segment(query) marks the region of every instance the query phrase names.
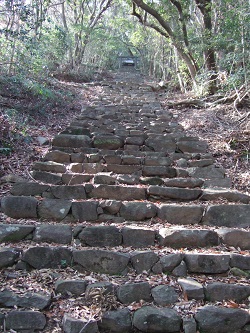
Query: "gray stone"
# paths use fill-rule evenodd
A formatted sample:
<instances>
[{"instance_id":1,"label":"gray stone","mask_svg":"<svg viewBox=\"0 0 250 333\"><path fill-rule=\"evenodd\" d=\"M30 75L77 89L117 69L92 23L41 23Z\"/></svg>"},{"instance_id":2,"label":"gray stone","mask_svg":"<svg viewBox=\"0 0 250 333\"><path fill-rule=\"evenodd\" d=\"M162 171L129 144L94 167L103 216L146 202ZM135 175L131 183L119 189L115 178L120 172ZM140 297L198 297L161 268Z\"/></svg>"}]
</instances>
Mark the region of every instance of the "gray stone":
<instances>
[{"instance_id":1,"label":"gray stone","mask_svg":"<svg viewBox=\"0 0 250 333\"><path fill-rule=\"evenodd\" d=\"M193 299L198 300L203 300L204 298L204 292L203 285L195 280L190 278L179 278L178 281L182 289L183 293L188 299L189 300Z\"/></svg>"},{"instance_id":2,"label":"gray stone","mask_svg":"<svg viewBox=\"0 0 250 333\"><path fill-rule=\"evenodd\" d=\"M82 185L59 185L57 186L53 186L51 187L51 191L55 198L60 199L64 199L68 200L73 199L86 199L86 194L84 186Z\"/></svg>"},{"instance_id":3,"label":"gray stone","mask_svg":"<svg viewBox=\"0 0 250 333\"><path fill-rule=\"evenodd\" d=\"M93 146L96 148L103 149L107 149L114 150L123 147L124 143L121 137L113 135L99 135L95 137L93 141Z\"/></svg>"},{"instance_id":4,"label":"gray stone","mask_svg":"<svg viewBox=\"0 0 250 333\"><path fill-rule=\"evenodd\" d=\"M224 273L228 271L229 267L230 255L224 254L185 254L185 255L184 259L187 265L188 271L194 273L215 274Z\"/></svg>"},{"instance_id":5,"label":"gray stone","mask_svg":"<svg viewBox=\"0 0 250 333\"><path fill-rule=\"evenodd\" d=\"M210 230L177 228L161 228L159 231L159 244L162 246L167 246L176 248L193 247L204 247L218 245L219 243L219 239L218 234L214 231Z\"/></svg>"},{"instance_id":6,"label":"gray stone","mask_svg":"<svg viewBox=\"0 0 250 333\"><path fill-rule=\"evenodd\" d=\"M177 277L186 277L187 275L187 268L186 264L182 259L181 263L172 270L172 275L173 275Z\"/></svg>"},{"instance_id":7,"label":"gray stone","mask_svg":"<svg viewBox=\"0 0 250 333\"><path fill-rule=\"evenodd\" d=\"M155 176L170 178L174 178L176 175L176 169L171 167L161 166L143 166L142 174L146 177Z\"/></svg>"},{"instance_id":8,"label":"gray stone","mask_svg":"<svg viewBox=\"0 0 250 333\"><path fill-rule=\"evenodd\" d=\"M152 300L151 295L151 290L150 286L148 282L139 282L137 283L129 283L119 286L117 292L117 297L120 302L124 304L129 304L133 302L138 302L142 300L149 302Z\"/></svg>"},{"instance_id":9,"label":"gray stone","mask_svg":"<svg viewBox=\"0 0 250 333\"><path fill-rule=\"evenodd\" d=\"M121 205L120 211L120 215L126 219L128 220L141 221L147 219L149 219L155 216L157 211L156 207L154 204L145 202L126 202Z\"/></svg>"},{"instance_id":10,"label":"gray stone","mask_svg":"<svg viewBox=\"0 0 250 333\"><path fill-rule=\"evenodd\" d=\"M94 184L99 184L114 185L116 182L116 178L115 178L109 174L105 173L98 173L100 174L96 174L93 179Z\"/></svg>"},{"instance_id":11,"label":"gray stone","mask_svg":"<svg viewBox=\"0 0 250 333\"><path fill-rule=\"evenodd\" d=\"M202 159L198 160L194 160L188 161L189 168L190 167L205 167L213 164L214 162L214 160L212 159Z\"/></svg>"},{"instance_id":12,"label":"gray stone","mask_svg":"<svg viewBox=\"0 0 250 333\"><path fill-rule=\"evenodd\" d=\"M63 131L59 134L63 134L80 135L85 135L90 137L90 130L81 126L70 126L68 127Z\"/></svg>"},{"instance_id":13,"label":"gray stone","mask_svg":"<svg viewBox=\"0 0 250 333\"><path fill-rule=\"evenodd\" d=\"M177 302L177 301L179 297L178 293L175 291L174 287L167 285L159 285L153 288L152 289L152 294L154 301L157 305L164 306Z\"/></svg>"},{"instance_id":14,"label":"gray stone","mask_svg":"<svg viewBox=\"0 0 250 333\"><path fill-rule=\"evenodd\" d=\"M123 155L122 158L122 164L129 165L140 165L142 161L142 158L131 155Z\"/></svg>"},{"instance_id":15,"label":"gray stone","mask_svg":"<svg viewBox=\"0 0 250 333\"><path fill-rule=\"evenodd\" d=\"M226 228L222 229L219 229L216 231L221 238L223 243L229 246L233 246L233 247L242 249L243 250L250 250L250 232L248 231L239 229L237 230L235 229Z\"/></svg>"},{"instance_id":16,"label":"gray stone","mask_svg":"<svg viewBox=\"0 0 250 333\"><path fill-rule=\"evenodd\" d=\"M135 185L139 183L139 177L134 175L119 175L117 178L117 180L120 184Z\"/></svg>"},{"instance_id":17,"label":"gray stone","mask_svg":"<svg viewBox=\"0 0 250 333\"><path fill-rule=\"evenodd\" d=\"M181 137L177 143L177 145L180 151L184 153L188 152L189 153L205 153L207 149L208 146L206 142L202 141L197 140L199 139L193 138L183 137L182 139Z\"/></svg>"},{"instance_id":18,"label":"gray stone","mask_svg":"<svg viewBox=\"0 0 250 333\"><path fill-rule=\"evenodd\" d=\"M78 296L82 295L85 291L87 286L87 282L83 280L57 280L55 284L55 291L56 293L60 293L63 295L74 295Z\"/></svg>"},{"instance_id":19,"label":"gray stone","mask_svg":"<svg viewBox=\"0 0 250 333\"><path fill-rule=\"evenodd\" d=\"M234 205L217 205L209 206L202 220L202 224L207 225L218 226L222 226L238 228L246 228L250 226L250 218L249 220L250 212L250 205L245 205L238 204Z\"/></svg>"},{"instance_id":20,"label":"gray stone","mask_svg":"<svg viewBox=\"0 0 250 333\"><path fill-rule=\"evenodd\" d=\"M33 178L39 181L49 184L60 184L62 180L62 174L57 174L46 172L41 171L37 171L33 170L32 173Z\"/></svg>"},{"instance_id":21,"label":"gray stone","mask_svg":"<svg viewBox=\"0 0 250 333\"><path fill-rule=\"evenodd\" d=\"M86 162L88 161L87 156L82 153L71 153L70 158L70 162L73 163L81 163Z\"/></svg>"},{"instance_id":22,"label":"gray stone","mask_svg":"<svg viewBox=\"0 0 250 333\"><path fill-rule=\"evenodd\" d=\"M61 244L70 244L72 241L72 230L70 226L68 225L61 225L63 224L57 225L49 225L51 224L46 225L42 224L44 225L37 226L34 235L33 240L39 242L45 242L52 243L50 242Z\"/></svg>"},{"instance_id":23,"label":"gray stone","mask_svg":"<svg viewBox=\"0 0 250 333\"><path fill-rule=\"evenodd\" d=\"M0 242L9 242L7 241L13 242L18 241L23 239L32 233L35 227L31 225L8 224L7 224L0 224Z\"/></svg>"},{"instance_id":24,"label":"gray stone","mask_svg":"<svg viewBox=\"0 0 250 333\"><path fill-rule=\"evenodd\" d=\"M93 221L97 220L98 217L97 212L98 205L99 203L95 201L86 201L84 202L73 202L72 205L72 213L75 219L76 219L81 222L82 221Z\"/></svg>"},{"instance_id":25,"label":"gray stone","mask_svg":"<svg viewBox=\"0 0 250 333\"><path fill-rule=\"evenodd\" d=\"M119 229L113 226L104 226L98 225L100 226L88 226L84 228L78 236L81 241L85 244L95 247L104 247L108 246L113 247L121 245L122 241L122 235L119 230Z\"/></svg>"},{"instance_id":26,"label":"gray stone","mask_svg":"<svg viewBox=\"0 0 250 333\"><path fill-rule=\"evenodd\" d=\"M103 319L98 322L98 326L101 332L105 332L116 333L118 332L123 333L129 333L132 329L131 315L129 310L127 309L117 309L119 310L105 312L102 318Z\"/></svg>"},{"instance_id":27,"label":"gray stone","mask_svg":"<svg viewBox=\"0 0 250 333\"><path fill-rule=\"evenodd\" d=\"M6 315L6 329L10 329L19 331L32 330L43 330L46 324L46 318L44 314L37 311L30 311L28 310L16 311L17 310L10 312Z\"/></svg>"},{"instance_id":28,"label":"gray stone","mask_svg":"<svg viewBox=\"0 0 250 333\"><path fill-rule=\"evenodd\" d=\"M18 260L20 256L20 250L13 248L9 248L1 247L0 250L0 268L11 266L15 264Z\"/></svg>"},{"instance_id":29,"label":"gray stone","mask_svg":"<svg viewBox=\"0 0 250 333\"><path fill-rule=\"evenodd\" d=\"M13 218L37 218L37 201L35 198L29 197L8 196L1 199L1 210L8 216L9 216Z\"/></svg>"},{"instance_id":30,"label":"gray stone","mask_svg":"<svg viewBox=\"0 0 250 333\"><path fill-rule=\"evenodd\" d=\"M164 182L162 178L158 177L141 177L139 181L140 181L141 184L150 185L162 185Z\"/></svg>"},{"instance_id":31,"label":"gray stone","mask_svg":"<svg viewBox=\"0 0 250 333\"><path fill-rule=\"evenodd\" d=\"M146 198L146 190L143 188L138 187L134 186L129 186L125 187L117 185L95 185L91 192L89 194L90 197L95 198L109 199L120 200L145 200Z\"/></svg>"},{"instance_id":32,"label":"gray stone","mask_svg":"<svg viewBox=\"0 0 250 333\"><path fill-rule=\"evenodd\" d=\"M221 179L225 178L225 170L221 168L216 167L213 165L214 166L209 166L200 168L198 167L188 168L187 170L189 174L189 176L196 178L209 179L217 179L217 178Z\"/></svg>"},{"instance_id":33,"label":"gray stone","mask_svg":"<svg viewBox=\"0 0 250 333\"><path fill-rule=\"evenodd\" d=\"M185 225L190 224L199 224L202 218L204 209L202 206L195 205L185 206L174 205L162 204L158 209L158 217L163 220L165 220L168 222L172 224L181 224Z\"/></svg>"},{"instance_id":34,"label":"gray stone","mask_svg":"<svg viewBox=\"0 0 250 333\"><path fill-rule=\"evenodd\" d=\"M15 196L31 196L40 195L44 192L48 190L51 187L48 185L44 185L36 183L27 183L29 182L23 183L23 182L21 183L17 183L12 186L11 190L11 194Z\"/></svg>"},{"instance_id":35,"label":"gray stone","mask_svg":"<svg viewBox=\"0 0 250 333\"><path fill-rule=\"evenodd\" d=\"M122 203L121 201L111 200L105 200L101 202L100 205L106 213L111 214L117 214L119 211L121 207Z\"/></svg>"},{"instance_id":36,"label":"gray stone","mask_svg":"<svg viewBox=\"0 0 250 333\"><path fill-rule=\"evenodd\" d=\"M128 247L136 247L138 248L143 247L154 246L155 241L155 237L156 235L154 230L134 227L126 227L122 229L123 245L123 246Z\"/></svg>"},{"instance_id":37,"label":"gray stone","mask_svg":"<svg viewBox=\"0 0 250 333\"><path fill-rule=\"evenodd\" d=\"M133 326L142 332L153 333L158 333L179 332L181 327L181 318L175 310L168 308L157 308L150 306L145 306L135 311L133 318Z\"/></svg>"},{"instance_id":38,"label":"gray stone","mask_svg":"<svg viewBox=\"0 0 250 333\"><path fill-rule=\"evenodd\" d=\"M125 143L128 144L142 146L144 144L145 138L144 136L130 136L126 138Z\"/></svg>"},{"instance_id":39,"label":"gray stone","mask_svg":"<svg viewBox=\"0 0 250 333\"><path fill-rule=\"evenodd\" d=\"M239 202L247 204L250 202L250 196L246 194L244 194L238 191L227 189L204 189L201 197L200 200L206 200L204 201L211 200L215 200L219 198L223 198L226 199L231 202Z\"/></svg>"},{"instance_id":40,"label":"gray stone","mask_svg":"<svg viewBox=\"0 0 250 333\"><path fill-rule=\"evenodd\" d=\"M38 215L40 218L47 219L61 220L65 218L67 214L68 214L71 207L71 201L67 200L59 199L45 199L41 201L40 200L38 207Z\"/></svg>"},{"instance_id":41,"label":"gray stone","mask_svg":"<svg viewBox=\"0 0 250 333\"><path fill-rule=\"evenodd\" d=\"M162 266L162 271L166 273L168 273L170 272L180 264L183 258L183 254L181 253L172 253L174 254L170 254L164 255L164 256L160 258L160 262Z\"/></svg>"},{"instance_id":42,"label":"gray stone","mask_svg":"<svg viewBox=\"0 0 250 333\"><path fill-rule=\"evenodd\" d=\"M66 153L62 151L56 150L54 150L47 153L44 158L44 161L53 161L59 163L70 163L70 154Z\"/></svg>"},{"instance_id":43,"label":"gray stone","mask_svg":"<svg viewBox=\"0 0 250 333\"><path fill-rule=\"evenodd\" d=\"M233 254L235 253L231 254L230 265L232 267L236 267L242 270L249 270L250 272L250 256L248 255Z\"/></svg>"},{"instance_id":44,"label":"gray stone","mask_svg":"<svg viewBox=\"0 0 250 333\"><path fill-rule=\"evenodd\" d=\"M60 134L55 136L52 142L52 144L54 147L58 147L77 148L87 148L92 146L90 137L85 135L74 135L64 134Z\"/></svg>"},{"instance_id":45,"label":"gray stone","mask_svg":"<svg viewBox=\"0 0 250 333\"><path fill-rule=\"evenodd\" d=\"M10 290L3 290L1 291L0 292L0 306L5 307L15 307L32 308L40 310L42 310L46 308L50 305L51 301L51 297L50 295L42 294L27 292L24 295L16 294Z\"/></svg>"},{"instance_id":46,"label":"gray stone","mask_svg":"<svg viewBox=\"0 0 250 333\"><path fill-rule=\"evenodd\" d=\"M102 292L100 293L105 296L107 295L111 295L115 296L115 288L113 284L109 282L98 282L89 284L88 285L86 288L85 297L89 302L93 301L93 297L97 296L96 295L96 291L98 290Z\"/></svg>"},{"instance_id":47,"label":"gray stone","mask_svg":"<svg viewBox=\"0 0 250 333\"><path fill-rule=\"evenodd\" d=\"M83 164L81 163L71 163L68 167L69 171L73 173L83 173Z\"/></svg>"},{"instance_id":48,"label":"gray stone","mask_svg":"<svg viewBox=\"0 0 250 333\"><path fill-rule=\"evenodd\" d=\"M196 322L194 318L183 318L183 327L184 333L197 333L197 327Z\"/></svg>"},{"instance_id":49,"label":"gray stone","mask_svg":"<svg viewBox=\"0 0 250 333\"><path fill-rule=\"evenodd\" d=\"M67 314L64 314L63 320L62 322L63 328L63 332L66 333L80 333L78 332L85 333L97 333L99 332L97 322L95 321L89 321L78 319L72 317Z\"/></svg>"},{"instance_id":50,"label":"gray stone","mask_svg":"<svg viewBox=\"0 0 250 333\"><path fill-rule=\"evenodd\" d=\"M139 165L124 165L112 164L108 164L107 166L107 170L108 172L112 172L116 174L132 174L136 173L141 172L141 168L143 168Z\"/></svg>"},{"instance_id":51,"label":"gray stone","mask_svg":"<svg viewBox=\"0 0 250 333\"><path fill-rule=\"evenodd\" d=\"M169 157L160 157L156 156L158 157L146 157L144 163L144 165L149 166L170 166L172 161Z\"/></svg>"},{"instance_id":52,"label":"gray stone","mask_svg":"<svg viewBox=\"0 0 250 333\"><path fill-rule=\"evenodd\" d=\"M63 267L70 266L72 262L72 255L71 250L61 247L54 248L48 247L32 247L34 248L29 248L23 255L22 260L27 263L32 267L36 269L49 268L58 268Z\"/></svg>"},{"instance_id":53,"label":"gray stone","mask_svg":"<svg viewBox=\"0 0 250 333\"><path fill-rule=\"evenodd\" d=\"M172 137L168 136L160 135L154 135L156 136L149 137L149 138L145 140L145 145L151 149L158 152L158 151L162 151L170 153L174 152L176 149L176 144Z\"/></svg>"},{"instance_id":54,"label":"gray stone","mask_svg":"<svg viewBox=\"0 0 250 333\"><path fill-rule=\"evenodd\" d=\"M198 323L198 328L201 332L208 333L234 333L239 332L242 327L249 321L250 317L247 311L240 309L223 308L216 306L205 306L198 309L195 318Z\"/></svg>"},{"instance_id":55,"label":"gray stone","mask_svg":"<svg viewBox=\"0 0 250 333\"><path fill-rule=\"evenodd\" d=\"M228 300L233 300L238 302L246 300L250 295L250 286L248 285L240 285L227 283L217 282L213 282L215 283L210 283L205 286L205 292L206 300L210 302Z\"/></svg>"},{"instance_id":56,"label":"gray stone","mask_svg":"<svg viewBox=\"0 0 250 333\"><path fill-rule=\"evenodd\" d=\"M183 188L169 187L153 186L149 186L148 191L148 195L154 196L166 199L184 200L196 200L201 195L202 191L199 189L189 189Z\"/></svg>"},{"instance_id":57,"label":"gray stone","mask_svg":"<svg viewBox=\"0 0 250 333\"><path fill-rule=\"evenodd\" d=\"M66 172L66 166L63 164L51 161L46 161L48 162L35 162L33 165L33 170L47 172L58 173L62 173Z\"/></svg>"},{"instance_id":58,"label":"gray stone","mask_svg":"<svg viewBox=\"0 0 250 333\"><path fill-rule=\"evenodd\" d=\"M155 265L158 260L159 259L157 254L151 251L136 251L132 253L131 258L131 262L133 267L136 271L139 274L143 272L144 271L150 271L154 265Z\"/></svg>"},{"instance_id":59,"label":"gray stone","mask_svg":"<svg viewBox=\"0 0 250 333\"><path fill-rule=\"evenodd\" d=\"M232 186L232 182L230 178L228 177L224 177L226 178L218 178L208 179L204 180L203 187L204 188L231 188Z\"/></svg>"},{"instance_id":60,"label":"gray stone","mask_svg":"<svg viewBox=\"0 0 250 333\"><path fill-rule=\"evenodd\" d=\"M82 171L79 172L83 172L89 174L97 174L97 173L106 171L106 167L103 164L99 163L83 163L82 166ZM73 171L71 172L77 172L75 171L71 170Z\"/></svg>"},{"instance_id":61,"label":"gray stone","mask_svg":"<svg viewBox=\"0 0 250 333\"><path fill-rule=\"evenodd\" d=\"M114 275L121 274L127 267L129 260L129 256L128 254L109 251L103 250L96 250L84 250L74 251L73 254L74 261L79 264L87 271Z\"/></svg>"},{"instance_id":62,"label":"gray stone","mask_svg":"<svg viewBox=\"0 0 250 333\"><path fill-rule=\"evenodd\" d=\"M164 182L165 186L170 187L188 188L202 187L200 186L202 186L204 182L203 180L198 178L193 178L190 177L186 178L179 178L165 179Z\"/></svg>"},{"instance_id":63,"label":"gray stone","mask_svg":"<svg viewBox=\"0 0 250 333\"><path fill-rule=\"evenodd\" d=\"M62 177L62 182L65 184L70 185L74 185L83 184L90 181L93 177L93 175L83 174L63 174Z\"/></svg>"},{"instance_id":64,"label":"gray stone","mask_svg":"<svg viewBox=\"0 0 250 333\"><path fill-rule=\"evenodd\" d=\"M104 155L103 157L107 165L108 164L119 164L117 165L121 164L122 160L121 156L113 155Z\"/></svg>"}]
</instances>

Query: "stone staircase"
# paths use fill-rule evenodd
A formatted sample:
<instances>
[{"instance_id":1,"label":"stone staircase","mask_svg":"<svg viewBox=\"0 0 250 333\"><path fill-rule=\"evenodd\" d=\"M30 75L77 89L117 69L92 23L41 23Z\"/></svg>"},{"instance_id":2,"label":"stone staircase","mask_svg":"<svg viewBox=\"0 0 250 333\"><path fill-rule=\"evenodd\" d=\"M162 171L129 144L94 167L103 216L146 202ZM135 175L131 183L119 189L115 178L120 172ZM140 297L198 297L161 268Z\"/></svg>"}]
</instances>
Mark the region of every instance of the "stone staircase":
<instances>
[{"instance_id":1,"label":"stone staircase","mask_svg":"<svg viewBox=\"0 0 250 333\"><path fill-rule=\"evenodd\" d=\"M222 168L216 166L213 157L208 151L207 144L195 137L187 136L170 111L163 108L149 84L138 75L120 73L111 80L91 85L97 92L96 98L83 108L82 113L62 132L53 139L52 146L43 161L34 163L32 181L13 184L11 195L1 199L1 209L11 219L8 223L0 225L0 266L1 270L0 309L0 332L63 332L67 333L130 332L239 333L250 332L250 319L249 310L250 288L249 282L250 272L250 196L230 189L231 183Z\"/></svg>"}]
</instances>

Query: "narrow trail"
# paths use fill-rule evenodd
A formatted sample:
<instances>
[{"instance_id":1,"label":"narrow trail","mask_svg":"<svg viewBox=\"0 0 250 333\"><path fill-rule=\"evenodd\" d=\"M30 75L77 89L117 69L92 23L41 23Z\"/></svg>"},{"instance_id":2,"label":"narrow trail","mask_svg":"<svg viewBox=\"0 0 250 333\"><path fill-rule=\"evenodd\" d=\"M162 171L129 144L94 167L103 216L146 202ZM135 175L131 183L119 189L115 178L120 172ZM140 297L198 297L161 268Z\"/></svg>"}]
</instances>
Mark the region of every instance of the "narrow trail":
<instances>
[{"instance_id":1,"label":"narrow trail","mask_svg":"<svg viewBox=\"0 0 250 333\"><path fill-rule=\"evenodd\" d=\"M163 332L208 333L250 332L249 302L250 292L250 231L250 196L237 191L230 190L231 182L222 168L217 167L206 143L195 137L187 136L170 111L163 108L156 94L142 76L129 73L117 73L112 79L88 85L96 88L97 95L87 105L83 105L81 114L71 121L71 125L54 137L51 148L43 160L33 164L32 180L14 184L10 195L1 200L1 209L8 218L8 223L0 225L0 283L0 332L44 332L87 333L102 332L121 333L138 332L159 333Z\"/></svg>"}]
</instances>

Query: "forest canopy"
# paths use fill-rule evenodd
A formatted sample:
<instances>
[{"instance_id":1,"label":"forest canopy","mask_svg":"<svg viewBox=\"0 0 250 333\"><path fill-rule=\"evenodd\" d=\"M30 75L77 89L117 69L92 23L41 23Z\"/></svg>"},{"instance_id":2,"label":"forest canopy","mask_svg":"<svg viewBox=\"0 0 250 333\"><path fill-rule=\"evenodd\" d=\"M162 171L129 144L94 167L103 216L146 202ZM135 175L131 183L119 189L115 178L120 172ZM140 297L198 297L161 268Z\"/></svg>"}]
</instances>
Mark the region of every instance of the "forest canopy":
<instances>
[{"instance_id":1,"label":"forest canopy","mask_svg":"<svg viewBox=\"0 0 250 333\"><path fill-rule=\"evenodd\" d=\"M200 93L213 94L219 90L238 89L243 86L247 86L249 77L250 19L249 0L159 0L155 1L139 0L1 0L0 4L0 72L13 75L54 76L62 77L65 75L81 82L96 71L106 69L117 69L119 55L127 55L140 56L141 72L169 82L172 87L185 91L191 88L199 89Z\"/></svg>"}]
</instances>

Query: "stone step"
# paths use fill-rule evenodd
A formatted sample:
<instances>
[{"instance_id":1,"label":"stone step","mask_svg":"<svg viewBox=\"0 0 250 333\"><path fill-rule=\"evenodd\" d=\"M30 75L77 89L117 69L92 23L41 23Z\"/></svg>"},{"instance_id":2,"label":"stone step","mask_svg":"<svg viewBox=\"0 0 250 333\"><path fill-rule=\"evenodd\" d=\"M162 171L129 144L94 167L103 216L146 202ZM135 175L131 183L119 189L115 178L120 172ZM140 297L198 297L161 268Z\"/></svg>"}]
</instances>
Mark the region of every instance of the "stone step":
<instances>
[{"instance_id":1,"label":"stone step","mask_svg":"<svg viewBox=\"0 0 250 333\"><path fill-rule=\"evenodd\" d=\"M184 226L180 227L165 225L158 226L159 223L155 225L151 223L146 226L134 223L132 226L127 222L114 225L100 224L85 225L53 224L45 223L36 225L8 224L0 224L0 243L5 243L28 241L36 243L75 244L81 244L82 246L103 247L114 247L119 246L136 248L159 247L166 247L175 249L186 248L217 247L217 246L234 247L235 249L250 250L250 231L242 229L220 228L213 230L213 228L201 228L197 229L191 226L187 227Z\"/></svg>"}]
</instances>

